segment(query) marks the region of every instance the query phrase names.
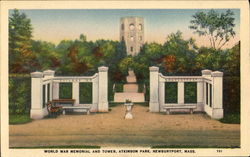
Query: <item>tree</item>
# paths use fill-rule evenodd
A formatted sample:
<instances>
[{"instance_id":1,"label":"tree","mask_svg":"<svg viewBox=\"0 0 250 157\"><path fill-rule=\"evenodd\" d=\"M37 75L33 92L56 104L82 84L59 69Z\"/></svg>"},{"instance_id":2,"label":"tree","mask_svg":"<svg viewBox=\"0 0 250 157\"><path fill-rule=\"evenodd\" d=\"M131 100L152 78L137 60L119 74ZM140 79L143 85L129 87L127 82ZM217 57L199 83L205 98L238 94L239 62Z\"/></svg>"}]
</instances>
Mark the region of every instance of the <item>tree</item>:
<instances>
[{"instance_id":1,"label":"tree","mask_svg":"<svg viewBox=\"0 0 250 157\"><path fill-rule=\"evenodd\" d=\"M35 57L31 50L32 27L31 25L30 18L29 20L23 12L22 14L16 9L15 9L9 18L9 56L10 72L18 73L19 72L21 73L26 72L30 72L30 69L32 66L31 62L34 58Z\"/></svg>"},{"instance_id":2,"label":"tree","mask_svg":"<svg viewBox=\"0 0 250 157\"><path fill-rule=\"evenodd\" d=\"M231 38L235 36L234 26L235 26L234 22L235 18L232 16L234 15L233 11L229 10L228 10L224 13L219 13L213 10L208 11L207 13L203 12L198 12L194 15L192 17L194 18L190 21L191 25L189 28L194 30L194 33L196 33L200 36L205 36L209 38L210 44L212 48L217 49L221 49Z\"/></svg>"}]
</instances>

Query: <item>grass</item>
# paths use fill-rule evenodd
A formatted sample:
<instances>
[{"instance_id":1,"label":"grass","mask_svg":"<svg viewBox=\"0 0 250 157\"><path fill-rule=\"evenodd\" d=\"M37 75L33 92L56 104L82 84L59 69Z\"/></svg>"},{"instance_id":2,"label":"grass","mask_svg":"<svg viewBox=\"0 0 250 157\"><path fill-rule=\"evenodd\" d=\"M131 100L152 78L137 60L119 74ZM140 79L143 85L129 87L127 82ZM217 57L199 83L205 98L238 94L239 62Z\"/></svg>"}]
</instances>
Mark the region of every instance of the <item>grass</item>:
<instances>
[{"instance_id":1,"label":"grass","mask_svg":"<svg viewBox=\"0 0 250 157\"><path fill-rule=\"evenodd\" d=\"M221 120L220 118L220 122L224 123L233 124L240 124L240 114L225 114L225 115Z\"/></svg>"},{"instance_id":2,"label":"grass","mask_svg":"<svg viewBox=\"0 0 250 157\"><path fill-rule=\"evenodd\" d=\"M194 145L158 145L150 147L153 149L168 148L241 148L238 146L218 146L216 145L212 146L208 146Z\"/></svg>"},{"instance_id":3,"label":"grass","mask_svg":"<svg viewBox=\"0 0 250 157\"><path fill-rule=\"evenodd\" d=\"M20 115L16 114L18 115L10 115L9 118L9 124L23 124L28 123L32 121L32 119L31 119L29 114L24 114Z\"/></svg>"},{"instance_id":4,"label":"grass","mask_svg":"<svg viewBox=\"0 0 250 157\"><path fill-rule=\"evenodd\" d=\"M10 147L10 149L46 149L44 148L53 149L59 149L61 148L66 149L64 148L69 149L76 149L74 148L81 149L79 148L84 149L98 149L102 148L100 146L84 145L60 145L62 146L58 145L60 146L42 146L26 147Z\"/></svg>"}]
</instances>

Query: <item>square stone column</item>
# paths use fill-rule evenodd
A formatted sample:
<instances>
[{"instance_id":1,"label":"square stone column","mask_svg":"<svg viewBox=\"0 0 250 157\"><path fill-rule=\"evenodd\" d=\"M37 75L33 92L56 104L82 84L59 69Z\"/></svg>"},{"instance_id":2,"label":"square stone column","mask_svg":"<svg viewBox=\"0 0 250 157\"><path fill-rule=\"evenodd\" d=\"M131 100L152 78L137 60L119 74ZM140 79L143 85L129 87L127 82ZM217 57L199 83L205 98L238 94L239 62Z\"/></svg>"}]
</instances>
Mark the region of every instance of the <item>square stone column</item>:
<instances>
[{"instance_id":1,"label":"square stone column","mask_svg":"<svg viewBox=\"0 0 250 157\"><path fill-rule=\"evenodd\" d=\"M97 112L98 110L98 97L99 99L98 94L99 94L98 91L98 80L99 82L98 76L99 78L98 74L95 75L97 75L92 81L93 84L92 89L92 97L93 95L92 105L90 111L93 112Z\"/></svg>"},{"instance_id":2,"label":"square stone column","mask_svg":"<svg viewBox=\"0 0 250 157\"><path fill-rule=\"evenodd\" d=\"M50 83L49 84L50 88L49 91L50 89L49 93L50 95L49 96L49 100L50 102L53 98L53 88L54 90L53 85L53 80L55 73L55 71L51 70L46 70L44 71L43 72L44 78L47 79L51 79ZM48 99L47 98L48 94L47 96L48 89L47 91L48 87L48 83L46 86L46 103Z\"/></svg>"},{"instance_id":3,"label":"square stone column","mask_svg":"<svg viewBox=\"0 0 250 157\"><path fill-rule=\"evenodd\" d=\"M178 104L184 104L184 82L178 82Z\"/></svg>"},{"instance_id":4,"label":"square stone column","mask_svg":"<svg viewBox=\"0 0 250 157\"><path fill-rule=\"evenodd\" d=\"M149 108L150 112L159 112L159 68L157 67L153 66L149 68L150 74L150 97Z\"/></svg>"},{"instance_id":5,"label":"square stone column","mask_svg":"<svg viewBox=\"0 0 250 157\"><path fill-rule=\"evenodd\" d=\"M212 95L213 93L212 100L212 118L217 119L223 118L223 72L217 71L214 72L213 71L211 75L213 80L213 86L212 84L213 90Z\"/></svg>"},{"instance_id":6,"label":"square stone column","mask_svg":"<svg viewBox=\"0 0 250 157\"><path fill-rule=\"evenodd\" d=\"M53 88L52 92L53 94L52 95L52 99L59 99L59 82L53 82L52 85L52 90Z\"/></svg>"},{"instance_id":7,"label":"square stone column","mask_svg":"<svg viewBox=\"0 0 250 157\"><path fill-rule=\"evenodd\" d=\"M72 99L75 99L75 104L79 104L79 91L80 93L79 88L79 82L74 81L73 83L72 81Z\"/></svg>"},{"instance_id":8,"label":"square stone column","mask_svg":"<svg viewBox=\"0 0 250 157\"><path fill-rule=\"evenodd\" d=\"M204 103L205 105L204 98L204 82L203 81L199 81L198 83L197 81L197 107L196 111L204 111Z\"/></svg>"},{"instance_id":9,"label":"square stone column","mask_svg":"<svg viewBox=\"0 0 250 157\"><path fill-rule=\"evenodd\" d=\"M44 109L43 106L43 73L41 72L34 72L32 73L31 74L31 106L30 117L33 119L39 119L43 118L46 114L46 106Z\"/></svg>"},{"instance_id":10,"label":"square stone column","mask_svg":"<svg viewBox=\"0 0 250 157\"><path fill-rule=\"evenodd\" d=\"M108 83L108 67L103 66L98 68L99 74L98 73L99 79L99 84L98 101L98 111L101 112L108 112Z\"/></svg>"},{"instance_id":11,"label":"square stone column","mask_svg":"<svg viewBox=\"0 0 250 157\"><path fill-rule=\"evenodd\" d=\"M163 78L159 77L159 112L165 111L163 109L163 108L165 104L165 80Z\"/></svg>"}]
</instances>

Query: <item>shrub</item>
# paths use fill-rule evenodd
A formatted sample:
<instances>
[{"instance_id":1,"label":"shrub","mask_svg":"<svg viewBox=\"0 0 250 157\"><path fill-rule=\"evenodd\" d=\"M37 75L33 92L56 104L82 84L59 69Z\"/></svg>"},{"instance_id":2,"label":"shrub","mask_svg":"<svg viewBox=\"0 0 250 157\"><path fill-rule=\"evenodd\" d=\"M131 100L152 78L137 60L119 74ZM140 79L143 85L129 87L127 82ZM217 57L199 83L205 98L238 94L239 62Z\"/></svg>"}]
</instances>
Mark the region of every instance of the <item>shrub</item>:
<instances>
[{"instance_id":1,"label":"shrub","mask_svg":"<svg viewBox=\"0 0 250 157\"><path fill-rule=\"evenodd\" d=\"M178 91L177 84L178 86L177 82L166 82L165 85L165 103L177 103L178 93L177 93Z\"/></svg>"},{"instance_id":2,"label":"shrub","mask_svg":"<svg viewBox=\"0 0 250 157\"><path fill-rule=\"evenodd\" d=\"M79 83L79 93L80 99L79 97L80 104L87 104L92 103L92 83L86 82L81 82L83 83Z\"/></svg>"},{"instance_id":3,"label":"shrub","mask_svg":"<svg viewBox=\"0 0 250 157\"><path fill-rule=\"evenodd\" d=\"M9 113L12 114L20 114L29 113L31 106L31 79L29 75L19 75L17 74L13 75L11 74L9 78Z\"/></svg>"}]
</instances>

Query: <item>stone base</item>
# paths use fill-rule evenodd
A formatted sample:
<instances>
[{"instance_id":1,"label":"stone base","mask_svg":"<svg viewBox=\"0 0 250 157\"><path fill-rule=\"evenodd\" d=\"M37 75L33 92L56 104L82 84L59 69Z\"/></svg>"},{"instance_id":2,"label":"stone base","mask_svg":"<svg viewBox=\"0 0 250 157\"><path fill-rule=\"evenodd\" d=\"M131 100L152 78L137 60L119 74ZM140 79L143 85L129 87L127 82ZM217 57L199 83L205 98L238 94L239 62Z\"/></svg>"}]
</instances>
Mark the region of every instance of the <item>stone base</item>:
<instances>
[{"instance_id":1,"label":"stone base","mask_svg":"<svg viewBox=\"0 0 250 157\"><path fill-rule=\"evenodd\" d=\"M149 111L152 112L159 112L159 103L155 102L150 102L149 105Z\"/></svg>"},{"instance_id":2,"label":"stone base","mask_svg":"<svg viewBox=\"0 0 250 157\"><path fill-rule=\"evenodd\" d=\"M125 119L133 119L133 116L131 112L127 112L125 116Z\"/></svg>"},{"instance_id":3,"label":"stone base","mask_svg":"<svg viewBox=\"0 0 250 157\"><path fill-rule=\"evenodd\" d=\"M47 114L48 116L48 112L46 108L42 108L44 109L31 109L30 114L30 118L33 119L41 119L45 117Z\"/></svg>"},{"instance_id":4,"label":"stone base","mask_svg":"<svg viewBox=\"0 0 250 157\"><path fill-rule=\"evenodd\" d=\"M108 106L108 102L104 103L99 103L98 106L98 112L108 112L109 110Z\"/></svg>"},{"instance_id":5,"label":"stone base","mask_svg":"<svg viewBox=\"0 0 250 157\"><path fill-rule=\"evenodd\" d=\"M223 118L223 109L213 109L212 114L212 118L215 119L219 119Z\"/></svg>"}]
</instances>

